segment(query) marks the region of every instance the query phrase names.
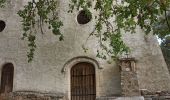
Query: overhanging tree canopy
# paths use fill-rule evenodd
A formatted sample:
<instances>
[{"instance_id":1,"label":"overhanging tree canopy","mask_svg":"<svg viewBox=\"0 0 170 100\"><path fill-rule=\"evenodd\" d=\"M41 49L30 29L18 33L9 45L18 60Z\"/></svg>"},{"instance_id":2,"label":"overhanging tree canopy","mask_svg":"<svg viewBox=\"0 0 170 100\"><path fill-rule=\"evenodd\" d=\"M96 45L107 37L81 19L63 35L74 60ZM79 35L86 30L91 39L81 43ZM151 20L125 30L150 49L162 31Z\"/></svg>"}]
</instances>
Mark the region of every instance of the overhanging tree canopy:
<instances>
[{"instance_id":1,"label":"overhanging tree canopy","mask_svg":"<svg viewBox=\"0 0 170 100\"><path fill-rule=\"evenodd\" d=\"M168 13L170 9L170 0L71 0L70 5L69 3L70 10L67 12L73 12L73 10L76 10L83 9L86 13L88 16L90 13L89 9L94 9L98 14L93 16L95 16L95 30L88 35L91 36L96 36L99 40L100 45L103 51L98 50L97 52L97 56L101 58L106 59L106 54L113 58L117 57L124 52L128 52L128 48L125 44L121 38L122 36L122 31L134 33L137 26L139 26L144 30L146 34L149 34L154 29L154 33L158 35L159 37L163 37L170 33L170 25ZM62 21L60 21L57 15L58 0L33 0L29 2L27 2L29 3L23 7L25 8L17 12L22 19L22 24L24 33L23 34L23 40L25 37L29 41L28 45L30 48L30 52L29 50L28 55L29 61L31 61L33 57L36 46L35 40L36 38L36 30L35 25L37 21L38 20L39 20L39 24L41 27L41 33L43 33L42 25L45 23L49 25L49 29L56 35L59 35L59 39L63 41L63 35L60 31L60 27L63 26ZM5 0L0 0L0 6L4 6ZM104 41L105 42L109 45L105 45ZM109 20L113 18L114 16L114 20ZM163 27L165 28L160 28ZM159 30L162 29L164 30Z\"/></svg>"}]
</instances>

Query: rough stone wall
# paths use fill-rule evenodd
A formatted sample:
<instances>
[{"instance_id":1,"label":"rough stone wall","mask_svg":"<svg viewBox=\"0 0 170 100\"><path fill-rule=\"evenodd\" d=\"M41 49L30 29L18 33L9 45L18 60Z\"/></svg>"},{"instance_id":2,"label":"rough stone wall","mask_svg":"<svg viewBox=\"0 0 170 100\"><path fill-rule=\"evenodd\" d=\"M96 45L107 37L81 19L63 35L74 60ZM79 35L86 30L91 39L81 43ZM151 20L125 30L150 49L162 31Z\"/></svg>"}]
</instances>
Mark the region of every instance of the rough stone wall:
<instances>
[{"instance_id":1,"label":"rough stone wall","mask_svg":"<svg viewBox=\"0 0 170 100\"><path fill-rule=\"evenodd\" d=\"M60 96L56 94L52 94L40 93L36 92L38 93L32 92L12 92L14 93L6 94L1 94L0 99L1 100L65 100L64 97L65 96L60 95Z\"/></svg>"},{"instance_id":2,"label":"rough stone wall","mask_svg":"<svg viewBox=\"0 0 170 100\"><path fill-rule=\"evenodd\" d=\"M102 97L95 99L98 100L145 100L144 97L140 96L134 96L132 97Z\"/></svg>"},{"instance_id":3,"label":"rough stone wall","mask_svg":"<svg viewBox=\"0 0 170 100\"><path fill-rule=\"evenodd\" d=\"M4 31L0 33L0 71L5 63L10 62L14 64L14 80L13 91L37 91L49 93L65 94L67 99L69 98L70 92L70 78L69 69L73 66L68 66L66 72L64 73L61 72L65 64L71 59L76 57L83 56L96 60L103 69L96 68L96 92L97 97L104 96L112 96L117 95L121 93L120 80L120 74L118 66L113 62L112 64L108 64L107 62L100 59L96 58L96 49L98 46L95 38L90 38L87 44L89 50L86 54L82 49L82 44L85 43L87 37L94 27L94 20L84 25L79 25L76 20L76 17L79 11L75 11L71 14L67 14L69 0L60 0L60 6L59 15L65 26L61 29L64 36L64 41L59 42L57 37L53 35L50 31L44 29L45 33L44 35L40 34L41 33L37 34L37 39L36 43L38 44L35 54L34 62L30 63L27 62L27 51L28 49L26 41L21 40L22 29L20 21L21 20L16 13L20 8L21 10L23 6L28 0L8 0L8 5L4 8L0 10L0 20L4 20L6 23L6 27ZM168 73L167 68L158 44L153 36L149 36L145 37L142 30L138 29L137 34L125 34L124 37L125 42L132 48L132 53L130 54L138 60L137 65L138 68L139 86L141 89L145 88L152 91L161 90L170 90L170 77Z\"/></svg>"},{"instance_id":4,"label":"rough stone wall","mask_svg":"<svg viewBox=\"0 0 170 100\"><path fill-rule=\"evenodd\" d=\"M167 66L163 57L160 47L156 38L152 34L148 35L143 34L143 30L142 30L139 28L137 28L137 34L129 35L131 34L124 34L124 38L123 38L126 43L131 49L131 51L130 56L135 58L137 60L136 64L137 72L137 76L139 80L139 85L140 89L147 89L151 91L157 91L170 90L169 79L170 81L170 76L168 71Z\"/></svg>"},{"instance_id":5,"label":"rough stone wall","mask_svg":"<svg viewBox=\"0 0 170 100\"><path fill-rule=\"evenodd\" d=\"M122 92L122 96L140 96L139 88L137 75L136 74L135 72L121 72L121 78L122 82L121 80Z\"/></svg>"},{"instance_id":6,"label":"rough stone wall","mask_svg":"<svg viewBox=\"0 0 170 100\"><path fill-rule=\"evenodd\" d=\"M151 92L147 90L142 90L141 93L143 95L145 99L146 100L170 100L170 92L166 91L163 91Z\"/></svg>"},{"instance_id":7,"label":"rough stone wall","mask_svg":"<svg viewBox=\"0 0 170 100\"><path fill-rule=\"evenodd\" d=\"M141 96L139 88L138 79L136 71L136 62L134 58L121 58L123 59L119 59L119 65L121 73L121 82L122 96L128 97L129 95L129 97L134 96Z\"/></svg>"},{"instance_id":8,"label":"rough stone wall","mask_svg":"<svg viewBox=\"0 0 170 100\"><path fill-rule=\"evenodd\" d=\"M51 94L33 93L35 92L15 92L17 93L13 93L6 95L4 95L0 96L0 100L67 100L62 96L56 96L56 94L51 95ZM144 100L144 97L140 96L135 96L133 97L104 97L96 98L96 100Z\"/></svg>"},{"instance_id":9,"label":"rough stone wall","mask_svg":"<svg viewBox=\"0 0 170 100\"><path fill-rule=\"evenodd\" d=\"M97 96L102 95L117 95L121 93L120 82L120 75L119 68L114 64L108 64L107 61L103 61L100 59L96 58L96 49L98 46L94 38L90 38L87 45L91 49L86 53L83 52L82 46L89 34L89 32L93 30L92 26L94 22L93 20L87 24L83 25L79 25L76 20L76 17L79 11L75 11L72 15L67 13L68 9L68 0L60 0L60 6L59 15L65 26L61 29L64 36L64 41L60 42L57 37L53 35L50 31L46 30L44 35L40 34L41 33L37 34L37 48L35 53L35 57L32 63L27 63L27 52L28 48L27 46L27 42L20 39L22 35L22 29L19 16L16 14L19 9L21 9L26 2L26 0L9 0L9 4L4 8L0 10L0 20L4 20L6 23L6 27L4 31L0 33L1 34L0 41L0 71L5 63L10 62L14 64L14 80L13 91L37 91L49 93L62 93L68 96L69 99L70 91L70 77L69 70L72 66L65 67L68 71L63 73L61 72L64 66L70 59L75 58L81 56L90 58L96 60L103 69L96 67L96 86ZM81 62L80 60L76 63Z\"/></svg>"}]
</instances>

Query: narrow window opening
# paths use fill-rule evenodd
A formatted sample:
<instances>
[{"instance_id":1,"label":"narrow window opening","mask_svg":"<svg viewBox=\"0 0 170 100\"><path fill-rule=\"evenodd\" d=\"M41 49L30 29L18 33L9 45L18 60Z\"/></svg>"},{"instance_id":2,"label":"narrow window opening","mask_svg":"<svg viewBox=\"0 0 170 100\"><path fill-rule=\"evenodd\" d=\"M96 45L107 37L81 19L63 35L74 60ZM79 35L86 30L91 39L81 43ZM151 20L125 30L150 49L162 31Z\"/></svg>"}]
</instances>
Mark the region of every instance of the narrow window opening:
<instances>
[{"instance_id":1,"label":"narrow window opening","mask_svg":"<svg viewBox=\"0 0 170 100\"><path fill-rule=\"evenodd\" d=\"M12 63L8 63L4 65L2 69L1 82L1 89L0 93L8 93L12 92L13 88L13 82L14 68Z\"/></svg>"},{"instance_id":2,"label":"narrow window opening","mask_svg":"<svg viewBox=\"0 0 170 100\"><path fill-rule=\"evenodd\" d=\"M4 21L0 20L0 32L1 32L5 29L6 25Z\"/></svg>"},{"instance_id":3,"label":"narrow window opening","mask_svg":"<svg viewBox=\"0 0 170 100\"><path fill-rule=\"evenodd\" d=\"M92 18L91 12L87 10L84 10L80 11L77 17L77 20L79 24L87 24L89 21L90 23L90 21Z\"/></svg>"}]
</instances>

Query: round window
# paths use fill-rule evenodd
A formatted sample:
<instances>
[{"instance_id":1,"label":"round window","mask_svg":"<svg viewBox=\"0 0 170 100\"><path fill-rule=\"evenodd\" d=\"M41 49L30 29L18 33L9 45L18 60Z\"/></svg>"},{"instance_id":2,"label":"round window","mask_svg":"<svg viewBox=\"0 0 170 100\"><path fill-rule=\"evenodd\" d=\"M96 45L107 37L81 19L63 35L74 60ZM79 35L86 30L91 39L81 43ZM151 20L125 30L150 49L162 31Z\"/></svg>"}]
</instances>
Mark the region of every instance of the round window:
<instances>
[{"instance_id":1,"label":"round window","mask_svg":"<svg viewBox=\"0 0 170 100\"><path fill-rule=\"evenodd\" d=\"M77 20L79 24L87 24L89 21L90 23L90 21L92 18L91 12L87 10L84 10L80 11L77 17Z\"/></svg>"}]
</instances>

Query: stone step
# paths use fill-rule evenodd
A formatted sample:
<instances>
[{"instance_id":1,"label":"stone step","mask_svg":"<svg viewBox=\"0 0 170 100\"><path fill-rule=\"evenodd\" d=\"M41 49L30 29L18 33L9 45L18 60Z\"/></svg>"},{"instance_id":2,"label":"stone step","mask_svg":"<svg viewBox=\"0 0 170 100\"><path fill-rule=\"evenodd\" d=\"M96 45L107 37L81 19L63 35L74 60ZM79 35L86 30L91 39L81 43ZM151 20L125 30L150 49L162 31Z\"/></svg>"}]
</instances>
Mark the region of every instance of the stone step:
<instances>
[{"instance_id":1,"label":"stone step","mask_svg":"<svg viewBox=\"0 0 170 100\"><path fill-rule=\"evenodd\" d=\"M102 97L95 99L98 100L145 100L143 96L138 96L134 97Z\"/></svg>"}]
</instances>

